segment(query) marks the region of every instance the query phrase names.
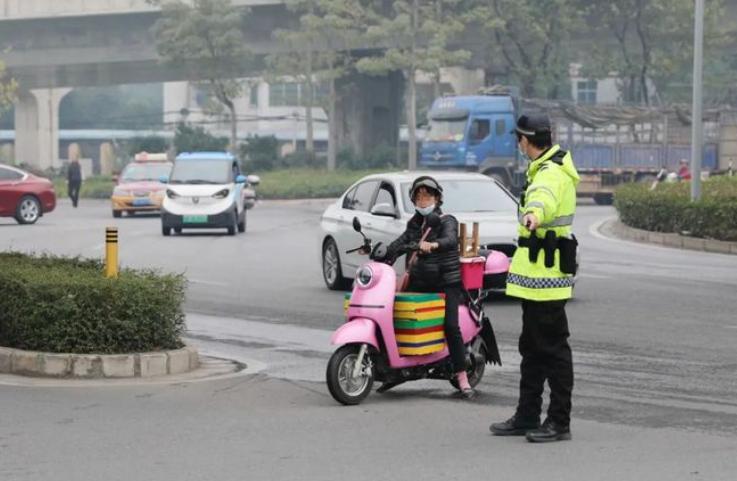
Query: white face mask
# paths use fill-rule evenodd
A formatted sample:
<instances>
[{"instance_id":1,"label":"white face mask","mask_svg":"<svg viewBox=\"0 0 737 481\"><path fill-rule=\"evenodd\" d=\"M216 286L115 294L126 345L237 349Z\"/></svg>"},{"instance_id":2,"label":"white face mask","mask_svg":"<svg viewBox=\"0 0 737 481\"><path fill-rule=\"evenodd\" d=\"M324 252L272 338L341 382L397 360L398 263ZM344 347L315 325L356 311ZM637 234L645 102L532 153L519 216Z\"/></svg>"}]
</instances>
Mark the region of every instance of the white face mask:
<instances>
[{"instance_id":1,"label":"white face mask","mask_svg":"<svg viewBox=\"0 0 737 481\"><path fill-rule=\"evenodd\" d=\"M423 216L427 216L435 210L435 204L433 204L423 208L417 207L416 206L416 211Z\"/></svg>"}]
</instances>

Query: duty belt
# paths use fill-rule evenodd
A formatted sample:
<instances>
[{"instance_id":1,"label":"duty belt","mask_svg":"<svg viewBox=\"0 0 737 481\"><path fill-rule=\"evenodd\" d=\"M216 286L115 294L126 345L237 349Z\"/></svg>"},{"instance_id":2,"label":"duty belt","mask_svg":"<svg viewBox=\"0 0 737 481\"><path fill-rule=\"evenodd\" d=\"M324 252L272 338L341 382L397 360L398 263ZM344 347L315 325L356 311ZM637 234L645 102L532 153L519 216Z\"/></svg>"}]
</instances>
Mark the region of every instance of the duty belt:
<instances>
[{"instance_id":1,"label":"duty belt","mask_svg":"<svg viewBox=\"0 0 737 481\"><path fill-rule=\"evenodd\" d=\"M533 230L529 238L521 237L518 240L519 247L528 248L529 260L532 263L537 263L540 250L545 250L545 260L544 264L546 268L553 268L556 260L554 255L556 250L560 250L560 268L562 272L570 274L575 274L576 268L576 252L578 243L574 235L571 239L565 238L558 238L553 230L548 230L544 238L539 238Z\"/></svg>"}]
</instances>

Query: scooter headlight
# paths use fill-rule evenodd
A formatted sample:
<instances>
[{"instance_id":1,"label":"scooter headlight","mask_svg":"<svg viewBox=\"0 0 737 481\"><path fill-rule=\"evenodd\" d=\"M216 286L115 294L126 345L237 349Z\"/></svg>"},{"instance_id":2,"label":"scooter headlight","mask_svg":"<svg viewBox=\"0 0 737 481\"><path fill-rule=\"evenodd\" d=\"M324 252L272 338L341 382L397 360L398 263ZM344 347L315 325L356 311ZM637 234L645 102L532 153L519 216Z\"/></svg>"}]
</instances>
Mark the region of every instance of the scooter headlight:
<instances>
[{"instance_id":1,"label":"scooter headlight","mask_svg":"<svg viewBox=\"0 0 737 481\"><path fill-rule=\"evenodd\" d=\"M360 287L366 288L370 285L374 277L374 274L371 268L367 266L363 266L357 271L356 280Z\"/></svg>"}]
</instances>

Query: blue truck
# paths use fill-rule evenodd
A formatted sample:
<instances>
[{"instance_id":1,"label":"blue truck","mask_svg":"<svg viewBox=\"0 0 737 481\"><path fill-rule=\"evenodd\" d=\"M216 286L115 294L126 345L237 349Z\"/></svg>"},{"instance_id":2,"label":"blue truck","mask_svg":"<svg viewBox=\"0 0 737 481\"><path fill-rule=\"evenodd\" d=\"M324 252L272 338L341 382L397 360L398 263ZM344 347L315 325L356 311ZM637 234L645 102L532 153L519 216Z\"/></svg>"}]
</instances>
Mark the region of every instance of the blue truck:
<instances>
[{"instance_id":1,"label":"blue truck","mask_svg":"<svg viewBox=\"0 0 737 481\"><path fill-rule=\"evenodd\" d=\"M428 113L429 127L421 146L419 162L420 166L432 169L462 169L481 172L494 178L514 192L518 192L524 183L524 164L520 162L514 127L519 110L518 97L512 89L507 91L482 95L441 97L434 101ZM654 142L646 143L620 141L619 133L614 140L584 143L569 127L566 138L553 138L565 149L571 151L582 179L577 191L579 196L592 197L599 204L611 204L616 186L624 182L651 182L662 169L675 170L680 159L690 159L690 145L683 143ZM703 169L713 172L719 170L717 142L707 142L704 146ZM666 121L651 128L667 131L669 125Z\"/></svg>"},{"instance_id":2,"label":"blue truck","mask_svg":"<svg viewBox=\"0 0 737 481\"><path fill-rule=\"evenodd\" d=\"M512 132L515 125L517 110L514 97L510 95L444 96L435 100L428 114L429 120L429 128L421 147L419 163L423 168L464 169L478 171L494 177L506 186L514 186L515 172L519 171L518 149L515 136Z\"/></svg>"}]
</instances>

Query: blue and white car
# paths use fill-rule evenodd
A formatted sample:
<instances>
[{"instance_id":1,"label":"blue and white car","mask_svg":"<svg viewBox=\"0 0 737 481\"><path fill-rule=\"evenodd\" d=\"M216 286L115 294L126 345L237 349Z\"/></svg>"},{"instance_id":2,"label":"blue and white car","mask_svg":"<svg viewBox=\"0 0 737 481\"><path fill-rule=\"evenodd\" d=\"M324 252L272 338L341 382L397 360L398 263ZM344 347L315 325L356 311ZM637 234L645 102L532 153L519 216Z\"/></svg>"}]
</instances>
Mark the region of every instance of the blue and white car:
<instances>
[{"instance_id":1,"label":"blue and white car","mask_svg":"<svg viewBox=\"0 0 737 481\"><path fill-rule=\"evenodd\" d=\"M161 212L162 232L163 236L169 236L172 230L179 234L184 229L226 228L229 236L246 230L246 186L259 184L258 176L246 176L241 174L238 160L232 155L225 152L194 152L181 154L176 157L170 177L160 179L167 184Z\"/></svg>"}]
</instances>

